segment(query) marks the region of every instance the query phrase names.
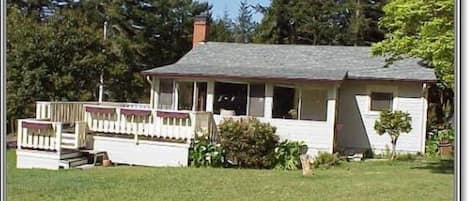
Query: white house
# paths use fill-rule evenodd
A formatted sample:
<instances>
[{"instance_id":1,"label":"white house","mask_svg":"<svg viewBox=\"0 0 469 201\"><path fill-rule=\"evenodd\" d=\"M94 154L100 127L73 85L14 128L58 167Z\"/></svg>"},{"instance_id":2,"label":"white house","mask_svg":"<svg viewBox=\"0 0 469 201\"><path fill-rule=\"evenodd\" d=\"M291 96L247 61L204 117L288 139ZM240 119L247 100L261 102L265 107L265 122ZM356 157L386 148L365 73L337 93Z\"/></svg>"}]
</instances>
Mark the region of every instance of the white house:
<instances>
[{"instance_id":1,"label":"white house","mask_svg":"<svg viewBox=\"0 0 469 201\"><path fill-rule=\"evenodd\" d=\"M55 169L78 164L79 149L85 147L99 151L105 151L113 162L157 166L187 166L187 153L189 141L197 130L208 130L211 135L217 135L216 126L225 118L255 117L276 127L278 135L283 139L303 141L307 144L309 154L314 155L319 151L328 152L343 151L362 152L369 149L379 152L391 147L389 136L378 136L372 127L380 111L386 109L408 111L412 118L412 131L400 137L396 149L401 152L423 153L425 146L427 103L427 84L436 81L433 69L423 67L417 59L405 59L386 66L384 58L370 56L370 47L340 46L278 45L207 42L208 25L204 18L196 18L194 25L194 48L175 63L142 72L151 85L150 104L116 103L50 102L38 102L36 119L20 120L18 138L18 166L23 168L40 167ZM45 149L49 155L44 157Z\"/></svg>"}]
</instances>

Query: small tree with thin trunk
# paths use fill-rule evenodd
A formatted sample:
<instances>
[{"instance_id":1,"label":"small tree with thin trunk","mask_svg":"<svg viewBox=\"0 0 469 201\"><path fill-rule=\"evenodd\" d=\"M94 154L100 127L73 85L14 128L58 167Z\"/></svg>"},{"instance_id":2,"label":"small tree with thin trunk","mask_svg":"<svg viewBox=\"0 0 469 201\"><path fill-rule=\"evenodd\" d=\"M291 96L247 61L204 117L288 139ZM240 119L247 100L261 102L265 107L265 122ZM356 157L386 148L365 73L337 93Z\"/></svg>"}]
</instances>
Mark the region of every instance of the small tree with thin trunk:
<instances>
[{"instance_id":1,"label":"small tree with thin trunk","mask_svg":"<svg viewBox=\"0 0 469 201\"><path fill-rule=\"evenodd\" d=\"M401 111L393 111L385 110L380 113L380 118L375 121L374 128L379 135L382 135L386 133L390 136L392 145L391 161L396 158L396 147L397 141L401 133L408 133L412 130L411 123L411 118L409 113Z\"/></svg>"}]
</instances>

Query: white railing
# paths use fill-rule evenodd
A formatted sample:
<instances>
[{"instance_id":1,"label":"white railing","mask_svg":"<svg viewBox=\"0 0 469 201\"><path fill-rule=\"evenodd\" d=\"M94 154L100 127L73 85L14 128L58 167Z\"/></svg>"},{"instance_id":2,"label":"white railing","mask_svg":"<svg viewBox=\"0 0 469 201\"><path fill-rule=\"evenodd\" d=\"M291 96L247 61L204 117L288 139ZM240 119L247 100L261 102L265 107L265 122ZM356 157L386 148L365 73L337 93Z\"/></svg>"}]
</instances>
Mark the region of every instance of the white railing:
<instances>
[{"instance_id":1,"label":"white railing","mask_svg":"<svg viewBox=\"0 0 469 201\"><path fill-rule=\"evenodd\" d=\"M86 123L83 121L79 121L75 122L74 126L74 137L72 145L63 145L62 142L63 138L62 136L64 128L64 124L60 122L56 122L40 120L30 119L19 119L18 122L17 143L18 149L36 149L45 150L56 151L60 153L61 149L65 148L72 149L78 149L86 145Z\"/></svg>"},{"instance_id":2,"label":"white railing","mask_svg":"<svg viewBox=\"0 0 469 201\"><path fill-rule=\"evenodd\" d=\"M202 126L208 123L203 116L211 115L211 113L203 112L162 111L161 110L134 108L97 105L85 105L86 120L88 127L91 132L97 132L117 134L131 134L137 139L139 135L142 136L188 140L194 137L195 132L209 126Z\"/></svg>"},{"instance_id":3,"label":"white railing","mask_svg":"<svg viewBox=\"0 0 469 201\"><path fill-rule=\"evenodd\" d=\"M36 119L48 119L53 122L72 123L79 121L83 121L85 113L84 110L83 105L87 104L109 106L113 106L133 108L149 109L151 104L137 103L131 103L109 102L104 102L100 103L96 102L85 102L69 101L65 102L61 101L37 101L36 104Z\"/></svg>"},{"instance_id":4,"label":"white railing","mask_svg":"<svg viewBox=\"0 0 469 201\"><path fill-rule=\"evenodd\" d=\"M41 149L55 151L60 151L61 141L62 124L57 122L42 121L29 119L22 119L18 121L17 143L18 149L26 148L37 149Z\"/></svg>"},{"instance_id":5,"label":"white railing","mask_svg":"<svg viewBox=\"0 0 469 201\"><path fill-rule=\"evenodd\" d=\"M53 102L37 101L36 104L36 119L48 119L53 122L72 123L76 121L84 121L84 116L83 105L91 103L93 102Z\"/></svg>"},{"instance_id":6,"label":"white railing","mask_svg":"<svg viewBox=\"0 0 469 201\"><path fill-rule=\"evenodd\" d=\"M149 109L151 108L150 104L142 103L135 103L117 102L103 102L97 105L110 106L124 107L128 108L145 109Z\"/></svg>"},{"instance_id":7,"label":"white railing","mask_svg":"<svg viewBox=\"0 0 469 201\"><path fill-rule=\"evenodd\" d=\"M82 148L80 147L85 147L87 143L86 138L87 126L85 121L77 121L75 124L75 141L74 148L77 149Z\"/></svg>"}]
</instances>

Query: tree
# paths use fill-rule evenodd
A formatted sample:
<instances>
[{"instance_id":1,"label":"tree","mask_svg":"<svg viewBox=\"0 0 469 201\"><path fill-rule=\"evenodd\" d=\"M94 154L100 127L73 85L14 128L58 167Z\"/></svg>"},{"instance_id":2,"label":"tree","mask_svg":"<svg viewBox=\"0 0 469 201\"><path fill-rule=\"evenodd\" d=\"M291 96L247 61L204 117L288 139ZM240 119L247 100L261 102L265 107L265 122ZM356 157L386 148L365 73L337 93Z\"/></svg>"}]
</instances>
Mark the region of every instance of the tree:
<instances>
[{"instance_id":1,"label":"tree","mask_svg":"<svg viewBox=\"0 0 469 201\"><path fill-rule=\"evenodd\" d=\"M383 37L376 24L382 13L379 10L383 4L383 0L375 1L353 0L338 1L322 0L273 0L271 6L266 8L258 5L257 10L263 13L264 17L258 28L256 38L256 42L269 43L275 43L325 45L368 45L372 42L380 41Z\"/></svg>"},{"instance_id":2,"label":"tree","mask_svg":"<svg viewBox=\"0 0 469 201\"><path fill-rule=\"evenodd\" d=\"M375 121L374 128L376 132L380 135L382 135L386 133L390 136L391 140L392 148L391 160L394 160L396 157L396 149L397 141L401 133L407 133L412 130L411 123L411 118L409 113L401 111L393 111L385 110L380 113L380 118Z\"/></svg>"},{"instance_id":3,"label":"tree","mask_svg":"<svg viewBox=\"0 0 469 201\"><path fill-rule=\"evenodd\" d=\"M209 37L211 41L222 42L234 42L234 24L232 20L229 16L227 10L225 10L224 13L223 17L214 21L210 26L210 35Z\"/></svg>"},{"instance_id":4,"label":"tree","mask_svg":"<svg viewBox=\"0 0 469 201\"><path fill-rule=\"evenodd\" d=\"M386 32L384 40L373 45L373 54L388 57L390 62L405 57L419 57L428 65L435 68L436 74L443 88L454 88L454 0L448 0L431 1L423 0L414 0L410 1L402 0L394 0L383 7L385 14L381 19L379 24Z\"/></svg>"},{"instance_id":5,"label":"tree","mask_svg":"<svg viewBox=\"0 0 469 201\"><path fill-rule=\"evenodd\" d=\"M122 78L127 68L118 62L117 55L110 51L103 51L106 47L102 40L102 30L95 29L91 22L85 20L83 13L70 9L58 10L56 14L44 20L40 20L15 6L8 8L8 58L8 75L7 80L8 86L7 90L8 96L8 117L12 126L15 119L23 117L30 117L34 115L34 101L41 100L63 101L68 100L95 100L97 81L93 77L98 77L103 68L108 75Z\"/></svg>"},{"instance_id":6,"label":"tree","mask_svg":"<svg viewBox=\"0 0 469 201\"><path fill-rule=\"evenodd\" d=\"M193 16L197 15L210 9L208 3L201 3L189 1L150 1L146 3L139 1L111 0L101 1L82 1L61 7L53 6L52 1L38 0L30 1L12 0L8 8L8 43L8 79L8 116L11 123L17 118L30 117L34 115L34 102L38 100L52 100L56 101L69 100L81 101L96 100L98 82L100 73L104 71L106 101L125 101L140 102L145 100L148 94L144 79L140 73L143 70L174 62L192 48L192 36ZM48 6L54 11L53 15L45 16L41 10L41 6ZM103 39L103 28L104 21L108 21L108 40Z\"/></svg>"},{"instance_id":7,"label":"tree","mask_svg":"<svg viewBox=\"0 0 469 201\"><path fill-rule=\"evenodd\" d=\"M393 0L383 8L385 13L379 22L379 26L386 31L384 40L373 45L372 49L374 55L386 56L389 63L405 57L417 57L422 59L424 64L434 69L438 80L437 87L431 87L429 93L429 110L433 112L429 114L429 119L437 119L430 122L443 122L443 127L450 127L454 108L454 25L454 0L448 0L431 1L423 0L414 0L410 1L402 0Z\"/></svg>"},{"instance_id":8,"label":"tree","mask_svg":"<svg viewBox=\"0 0 469 201\"><path fill-rule=\"evenodd\" d=\"M238 15L234 29L234 37L236 42L246 43L251 42L253 38L256 25L256 24L252 19L253 12L252 11L249 4L248 4L247 0L244 0L240 2L239 15Z\"/></svg>"},{"instance_id":9,"label":"tree","mask_svg":"<svg viewBox=\"0 0 469 201\"><path fill-rule=\"evenodd\" d=\"M385 3L385 0L377 0L373 1L363 0L349 0L346 4L344 13L348 16L347 27L347 34L348 40L346 40L346 44L361 45L369 45L373 42L381 41L384 37L384 33L379 29L378 24L379 19L383 14L382 8Z\"/></svg>"}]
</instances>

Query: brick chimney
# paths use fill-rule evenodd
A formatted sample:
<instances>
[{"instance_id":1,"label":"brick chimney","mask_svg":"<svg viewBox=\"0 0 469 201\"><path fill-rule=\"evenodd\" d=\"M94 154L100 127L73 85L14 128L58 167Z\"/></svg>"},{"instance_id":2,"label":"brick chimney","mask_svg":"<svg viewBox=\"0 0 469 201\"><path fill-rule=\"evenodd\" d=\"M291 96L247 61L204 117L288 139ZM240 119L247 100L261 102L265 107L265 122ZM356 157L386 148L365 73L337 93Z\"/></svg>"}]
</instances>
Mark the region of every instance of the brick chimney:
<instances>
[{"instance_id":1,"label":"brick chimney","mask_svg":"<svg viewBox=\"0 0 469 201\"><path fill-rule=\"evenodd\" d=\"M207 16L206 14L202 14L194 17L194 21L193 38L193 48L201 42L204 42L208 40L209 30L209 25L208 21Z\"/></svg>"}]
</instances>

